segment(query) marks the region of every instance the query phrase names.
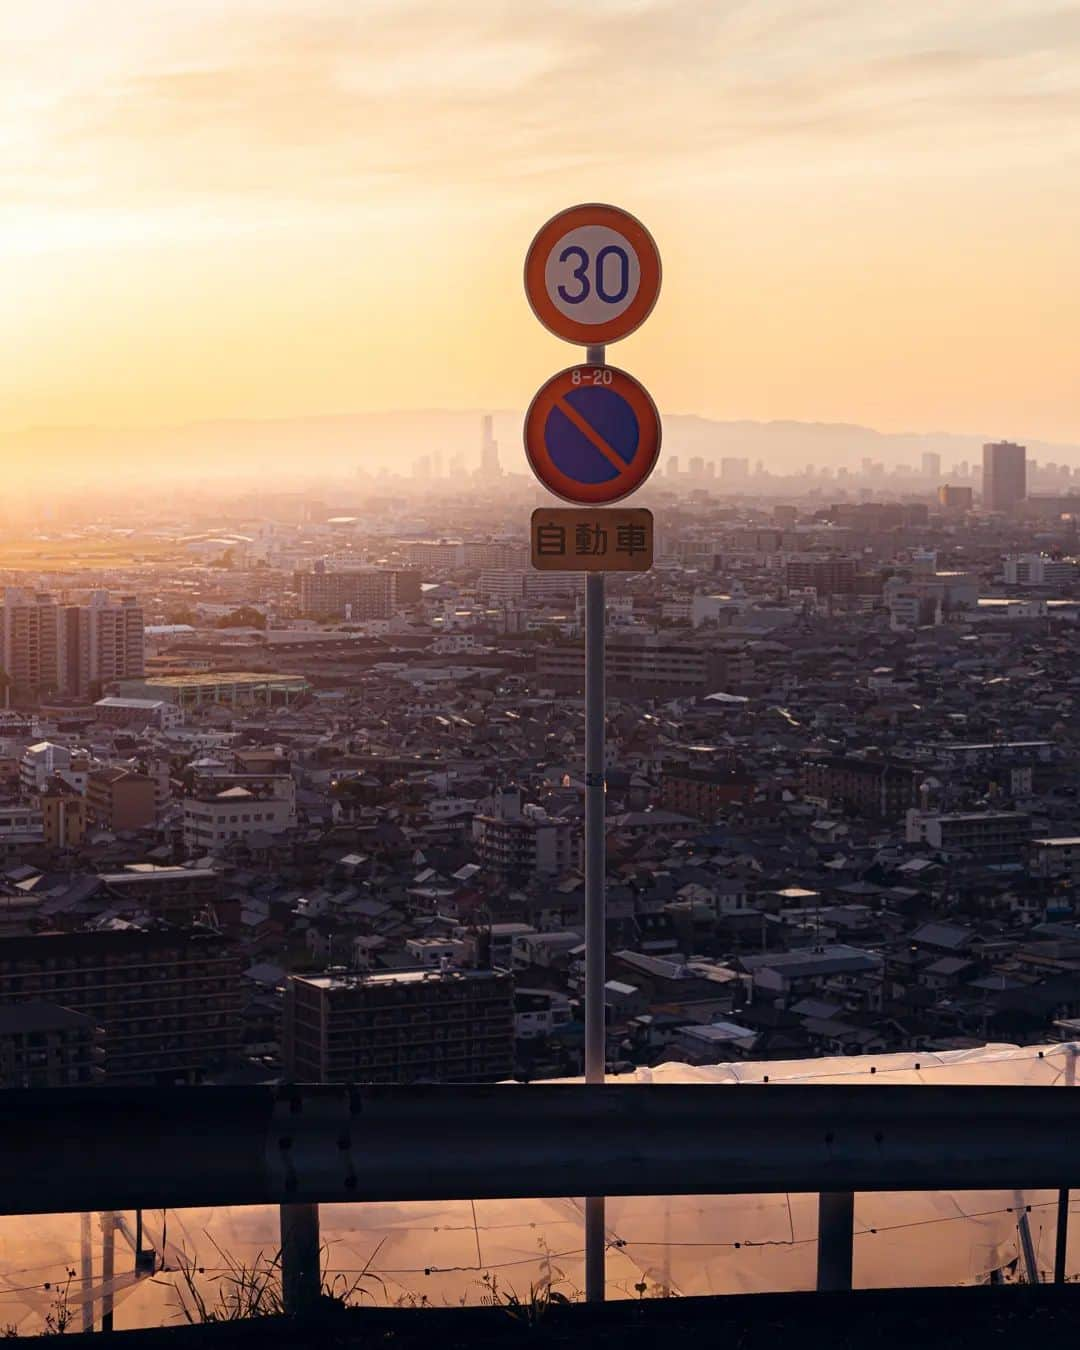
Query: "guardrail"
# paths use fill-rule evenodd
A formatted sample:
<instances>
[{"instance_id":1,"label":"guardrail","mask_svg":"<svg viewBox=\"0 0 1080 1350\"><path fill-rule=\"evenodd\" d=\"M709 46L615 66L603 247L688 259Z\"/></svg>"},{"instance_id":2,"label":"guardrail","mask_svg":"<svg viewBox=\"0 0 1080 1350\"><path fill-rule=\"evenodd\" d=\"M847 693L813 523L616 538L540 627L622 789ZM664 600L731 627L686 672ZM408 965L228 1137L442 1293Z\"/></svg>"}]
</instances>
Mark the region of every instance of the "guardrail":
<instances>
[{"instance_id":1,"label":"guardrail","mask_svg":"<svg viewBox=\"0 0 1080 1350\"><path fill-rule=\"evenodd\" d=\"M595 1192L600 1177L607 1195L819 1192L818 1287L851 1288L853 1192L956 1189L1059 1189L1057 1278L1063 1278L1068 1189L1080 1186L1080 1095L1047 1087L921 1086L825 1086L777 1083L725 1087L689 1085L594 1085L219 1088L10 1090L0 1096L0 1209L15 1214L257 1204L282 1205L282 1258L286 1301L296 1309L318 1294L319 1202L584 1196Z\"/></svg>"}]
</instances>

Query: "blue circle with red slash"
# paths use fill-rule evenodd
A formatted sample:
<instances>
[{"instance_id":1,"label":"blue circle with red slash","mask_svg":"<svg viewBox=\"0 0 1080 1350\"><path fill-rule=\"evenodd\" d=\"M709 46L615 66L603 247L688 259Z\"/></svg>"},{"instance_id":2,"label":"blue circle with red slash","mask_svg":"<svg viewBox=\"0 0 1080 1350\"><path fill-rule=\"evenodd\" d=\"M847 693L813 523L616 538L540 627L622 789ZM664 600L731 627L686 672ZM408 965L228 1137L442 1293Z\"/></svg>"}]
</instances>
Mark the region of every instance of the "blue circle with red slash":
<instances>
[{"instance_id":1,"label":"blue circle with red slash","mask_svg":"<svg viewBox=\"0 0 1080 1350\"><path fill-rule=\"evenodd\" d=\"M617 501L633 492L649 476L658 456L660 441L660 418L646 390L630 376L612 367L580 366L563 371L545 384L534 399L525 419L525 447L532 469L542 483L562 499L583 504L603 504Z\"/></svg>"}]
</instances>

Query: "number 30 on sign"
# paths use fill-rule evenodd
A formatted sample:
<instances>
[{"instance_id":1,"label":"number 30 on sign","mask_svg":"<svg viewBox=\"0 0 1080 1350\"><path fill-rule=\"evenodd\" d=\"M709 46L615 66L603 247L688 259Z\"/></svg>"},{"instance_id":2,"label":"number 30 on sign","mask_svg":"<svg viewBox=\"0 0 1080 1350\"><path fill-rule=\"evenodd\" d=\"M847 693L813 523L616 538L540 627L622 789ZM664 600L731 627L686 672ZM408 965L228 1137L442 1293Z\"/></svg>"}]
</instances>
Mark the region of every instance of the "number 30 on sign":
<instances>
[{"instance_id":1,"label":"number 30 on sign","mask_svg":"<svg viewBox=\"0 0 1080 1350\"><path fill-rule=\"evenodd\" d=\"M525 267L526 292L535 315L551 332L570 342L587 345L612 343L626 336L643 323L655 304L661 284L661 266L658 250L648 230L634 216L618 208L598 203L568 208L548 221L539 231L528 251Z\"/></svg>"}]
</instances>

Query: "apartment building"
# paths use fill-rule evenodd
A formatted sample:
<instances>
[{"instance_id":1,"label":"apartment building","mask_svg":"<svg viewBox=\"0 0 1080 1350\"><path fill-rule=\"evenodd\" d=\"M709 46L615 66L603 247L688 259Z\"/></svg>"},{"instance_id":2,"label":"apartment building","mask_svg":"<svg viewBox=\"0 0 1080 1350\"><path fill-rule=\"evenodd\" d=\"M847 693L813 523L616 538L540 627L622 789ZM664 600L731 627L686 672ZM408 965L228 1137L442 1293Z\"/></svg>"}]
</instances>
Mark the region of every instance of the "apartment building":
<instances>
[{"instance_id":1,"label":"apartment building","mask_svg":"<svg viewBox=\"0 0 1080 1350\"><path fill-rule=\"evenodd\" d=\"M158 804L158 785L152 777L120 767L109 767L90 772L87 780L86 797L90 817L97 824L111 831L134 831L150 828L156 824Z\"/></svg>"},{"instance_id":2,"label":"apartment building","mask_svg":"<svg viewBox=\"0 0 1080 1350\"><path fill-rule=\"evenodd\" d=\"M503 874L522 876L538 873L556 875L572 866L577 831L574 822L558 817L549 816L543 808L533 804L523 805L520 790L507 789L497 792L484 802L472 821L473 841L477 856L483 865Z\"/></svg>"},{"instance_id":3,"label":"apartment building","mask_svg":"<svg viewBox=\"0 0 1080 1350\"><path fill-rule=\"evenodd\" d=\"M44 841L43 818L40 806L17 803L0 803L0 859L22 858L26 850L42 847Z\"/></svg>"},{"instance_id":4,"label":"apartment building","mask_svg":"<svg viewBox=\"0 0 1080 1350\"><path fill-rule=\"evenodd\" d=\"M283 1035L283 1052L287 1076L296 1081L401 1083L430 1082L460 1083L497 1081L513 1074L514 1008L514 979L507 971L416 970L355 974L331 971L319 976L290 975L286 989Z\"/></svg>"},{"instance_id":5,"label":"apartment building","mask_svg":"<svg viewBox=\"0 0 1080 1350\"><path fill-rule=\"evenodd\" d=\"M223 895L223 875L214 869L177 866L160 866L148 863L127 864L123 871L98 873L98 878L110 900L110 907L121 913L140 912L182 927L191 926L201 915L215 910Z\"/></svg>"},{"instance_id":6,"label":"apartment building","mask_svg":"<svg viewBox=\"0 0 1080 1350\"><path fill-rule=\"evenodd\" d=\"M665 809L705 822L714 822L731 803L751 801L754 788L753 779L739 768L708 769L677 766L663 771L661 782L661 803Z\"/></svg>"},{"instance_id":7,"label":"apartment building","mask_svg":"<svg viewBox=\"0 0 1080 1350\"><path fill-rule=\"evenodd\" d=\"M295 782L289 774L252 775L242 774L224 774L197 780L183 802L183 843L190 853L222 855L232 843L249 843L256 835L277 835L294 828L297 822Z\"/></svg>"},{"instance_id":8,"label":"apartment building","mask_svg":"<svg viewBox=\"0 0 1080 1350\"><path fill-rule=\"evenodd\" d=\"M909 765L881 758L866 758L858 756L822 756L807 759L803 767L803 791L806 796L817 799L829 807L838 807L852 814L885 820L898 819L917 802L920 772Z\"/></svg>"},{"instance_id":9,"label":"apartment building","mask_svg":"<svg viewBox=\"0 0 1080 1350\"><path fill-rule=\"evenodd\" d=\"M39 796L42 818L44 842L47 847L57 849L76 849L83 843L87 829L87 803L85 797L65 780L58 777L49 782Z\"/></svg>"},{"instance_id":10,"label":"apartment building","mask_svg":"<svg viewBox=\"0 0 1080 1350\"><path fill-rule=\"evenodd\" d=\"M6 588L0 612L0 664L7 674L17 696L35 696L56 691L85 697L113 680L138 677L144 673L143 611L134 596L125 596L113 603L106 592L93 592L87 605L61 605L51 593L32 594L20 588Z\"/></svg>"},{"instance_id":11,"label":"apartment building","mask_svg":"<svg viewBox=\"0 0 1080 1350\"><path fill-rule=\"evenodd\" d=\"M785 580L787 587L800 589L813 588L819 596L854 594L856 587L857 561L854 557L829 555L822 557L807 556L789 558L785 564Z\"/></svg>"},{"instance_id":12,"label":"apartment building","mask_svg":"<svg viewBox=\"0 0 1080 1350\"><path fill-rule=\"evenodd\" d=\"M942 851L971 853L986 861L1006 861L1023 856L1030 842L1032 825L1031 817L1026 812L996 811L942 814L911 809L906 816L906 838L908 843L924 843Z\"/></svg>"},{"instance_id":13,"label":"apartment building","mask_svg":"<svg viewBox=\"0 0 1080 1350\"><path fill-rule=\"evenodd\" d=\"M240 1041L240 963L222 937L209 930L128 928L93 932L55 933L6 938L0 945L0 1009L40 1000L81 1012L103 1029L107 1082L167 1083L198 1081L204 1071L238 1053Z\"/></svg>"},{"instance_id":14,"label":"apartment building","mask_svg":"<svg viewBox=\"0 0 1080 1350\"><path fill-rule=\"evenodd\" d=\"M408 564L429 571L439 571L463 568L465 564L465 543L460 539L426 539L420 540L399 541L399 546Z\"/></svg>"},{"instance_id":15,"label":"apartment building","mask_svg":"<svg viewBox=\"0 0 1080 1350\"><path fill-rule=\"evenodd\" d=\"M97 591L92 594L87 605L65 607L66 636L65 647L66 674L62 686L64 691L81 696L101 692L105 686L117 680L138 677L144 673L145 664L143 611L135 596L127 595L112 603L107 592Z\"/></svg>"},{"instance_id":16,"label":"apartment building","mask_svg":"<svg viewBox=\"0 0 1080 1350\"><path fill-rule=\"evenodd\" d=\"M1075 884L1080 882L1080 837L1074 836L1035 838L1031 843L1031 872L1036 876L1053 879L1066 879Z\"/></svg>"},{"instance_id":17,"label":"apartment building","mask_svg":"<svg viewBox=\"0 0 1080 1350\"><path fill-rule=\"evenodd\" d=\"M529 553L528 545L522 540L494 539L490 540L466 540L462 546L463 567L468 570L485 569L510 570L520 570L528 567Z\"/></svg>"},{"instance_id":18,"label":"apartment building","mask_svg":"<svg viewBox=\"0 0 1080 1350\"><path fill-rule=\"evenodd\" d=\"M297 573L296 580L301 615L315 617L328 617L355 622L392 618L404 608L418 602L421 596L419 571L370 568L353 570L332 571L317 567L314 571Z\"/></svg>"},{"instance_id":19,"label":"apartment building","mask_svg":"<svg viewBox=\"0 0 1080 1350\"><path fill-rule=\"evenodd\" d=\"M95 1085L104 1079L104 1060L103 1033L91 1016L55 1004L40 1002L27 1002L0 1008L0 1088L34 1088Z\"/></svg>"},{"instance_id":20,"label":"apartment building","mask_svg":"<svg viewBox=\"0 0 1080 1350\"><path fill-rule=\"evenodd\" d=\"M19 762L19 784L21 792L27 796L39 795L55 778L61 778L81 793L85 793L91 767L89 757L57 743L48 741L41 741L28 746L24 751Z\"/></svg>"},{"instance_id":21,"label":"apartment building","mask_svg":"<svg viewBox=\"0 0 1080 1350\"><path fill-rule=\"evenodd\" d=\"M719 649L658 634L610 636L606 650L606 671L608 686L615 693L622 689L638 697L701 697L718 690L731 690L750 678L753 668L751 658L741 651ZM583 690L585 665L583 644L576 642L542 647L537 653L535 678L538 687L554 689L556 693L579 692Z\"/></svg>"},{"instance_id":22,"label":"apartment building","mask_svg":"<svg viewBox=\"0 0 1080 1350\"><path fill-rule=\"evenodd\" d=\"M1013 585L1050 588L1061 586L1070 586L1077 578L1077 564L1071 559L1057 559L1042 553L1025 553L1006 557L1003 572L1005 584Z\"/></svg>"}]
</instances>

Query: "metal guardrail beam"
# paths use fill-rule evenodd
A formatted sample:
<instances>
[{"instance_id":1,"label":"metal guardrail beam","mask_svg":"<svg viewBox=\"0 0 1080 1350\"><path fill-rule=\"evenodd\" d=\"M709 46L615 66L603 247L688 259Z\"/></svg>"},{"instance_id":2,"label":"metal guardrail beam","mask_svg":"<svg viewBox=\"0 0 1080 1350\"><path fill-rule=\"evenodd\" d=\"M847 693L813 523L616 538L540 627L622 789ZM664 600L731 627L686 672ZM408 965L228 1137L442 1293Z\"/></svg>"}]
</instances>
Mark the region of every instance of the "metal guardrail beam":
<instances>
[{"instance_id":1,"label":"metal guardrail beam","mask_svg":"<svg viewBox=\"0 0 1080 1350\"><path fill-rule=\"evenodd\" d=\"M13 1090L0 1093L0 1211L11 1214L246 1204L581 1196L601 1188L609 1195L1080 1187L1080 1094L1039 1087L818 1086L777 1084L732 1086L447 1086Z\"/></svg>"}]
</instances>

